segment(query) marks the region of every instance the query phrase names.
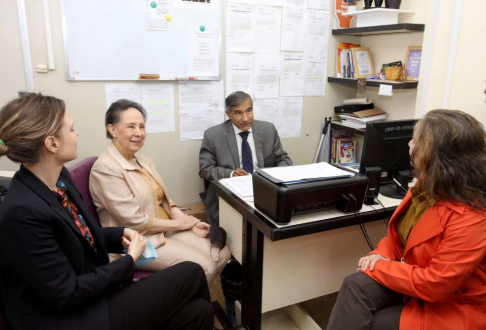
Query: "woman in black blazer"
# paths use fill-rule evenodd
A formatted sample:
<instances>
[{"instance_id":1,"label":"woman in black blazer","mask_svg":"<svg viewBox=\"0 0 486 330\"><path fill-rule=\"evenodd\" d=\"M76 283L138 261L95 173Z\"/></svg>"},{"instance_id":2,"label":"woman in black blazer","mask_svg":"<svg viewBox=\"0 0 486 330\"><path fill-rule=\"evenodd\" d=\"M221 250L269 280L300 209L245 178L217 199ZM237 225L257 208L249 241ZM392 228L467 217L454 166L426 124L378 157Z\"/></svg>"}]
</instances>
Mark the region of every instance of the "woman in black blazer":
<instances>
[{"instance_id":1,"label":"woman in black blazer","mask_svg":"<svg viewBox=\"0 0 486 330\"><path fill-rule=\"evenodd\" d=\"M9 325L15 329L213 329L213 314L206 279L202 269L199 265L187 262L170 267L136 283L132 283L134 264L145 250L146 240L136 232L127 228L100 228L90 214L64 165L77 157L77 132L74 128L72 118L61 100L39 94L29 94L5 105L0 112L0 156L5 155L13 161L22 164L12 181L7 195L0 208L0 267L2 298ZM122 253L124 246L127 250L127 255L109 264L108 253ZM61 200L63 195L67 195L68 199Z\"/></svg>"}]
</instances>

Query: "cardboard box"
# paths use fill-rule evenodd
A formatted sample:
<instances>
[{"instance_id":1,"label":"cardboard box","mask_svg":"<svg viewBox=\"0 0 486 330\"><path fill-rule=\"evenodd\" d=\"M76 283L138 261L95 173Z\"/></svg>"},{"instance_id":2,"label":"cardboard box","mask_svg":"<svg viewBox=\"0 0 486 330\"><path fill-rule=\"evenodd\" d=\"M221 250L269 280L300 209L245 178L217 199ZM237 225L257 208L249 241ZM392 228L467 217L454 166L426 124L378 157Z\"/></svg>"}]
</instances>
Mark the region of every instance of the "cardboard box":
<instances>
[{"instance_id":1,"label":"cardboard box","mask_svg":"<svg viewBox=\"0 0 486 330\"><path fill-rule=\"evenodd\" d=\"M188 205L179 206L183 213L193 216L201 220L202 221L206 222L205 207L203 203L199 202L200 203L186 204Z\"/></svg>"}]
</instances>

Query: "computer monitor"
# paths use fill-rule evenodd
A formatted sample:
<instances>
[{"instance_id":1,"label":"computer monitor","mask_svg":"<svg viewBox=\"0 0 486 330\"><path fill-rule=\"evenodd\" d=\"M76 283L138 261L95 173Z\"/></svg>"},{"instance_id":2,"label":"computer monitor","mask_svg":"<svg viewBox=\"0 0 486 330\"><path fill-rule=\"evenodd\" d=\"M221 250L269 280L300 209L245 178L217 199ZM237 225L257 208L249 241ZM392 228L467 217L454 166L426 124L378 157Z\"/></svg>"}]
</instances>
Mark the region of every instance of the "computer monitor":
<instances>
[{"instance_id":1,"label":"computer monitor","mask_svg":"<svg viewBox=\"0 0 486 330\"><path fill-rule=\"evenodd\" d=\"M412 167L410 163L409 147L408 144L413 136L413 131L417 120L401 120L376 123L367 123L363 149L360 165L360 173L365 174L375 171L381 171L380 180L379 193L388 197L400 199L404 197L408 189L408 183L411 178L411 173ZM368 192L365 199L369 200L378 195L378 191L373 192ZM370 180L370 185L374 184Z\"/></svg>"}]
</instances>

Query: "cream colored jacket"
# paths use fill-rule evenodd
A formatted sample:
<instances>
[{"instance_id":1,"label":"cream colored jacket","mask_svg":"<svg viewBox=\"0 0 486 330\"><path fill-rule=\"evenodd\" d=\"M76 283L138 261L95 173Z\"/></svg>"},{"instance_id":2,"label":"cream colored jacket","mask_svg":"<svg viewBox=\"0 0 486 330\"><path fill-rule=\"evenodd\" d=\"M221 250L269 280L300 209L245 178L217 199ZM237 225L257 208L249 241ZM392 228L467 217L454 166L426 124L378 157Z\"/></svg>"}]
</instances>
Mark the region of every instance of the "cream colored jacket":
<instances>
[{"instance_id":1,"label":"cream colored jacket","mask_svg":"<svg viewBox=\"0 0 486 330\"><path fill-rule=\"evenodd\" d=\"M151 227L156 214L156 210L158 201L154 191L148 185L142 177L139 170L128 162L119 152L112 143L108 148L98 159L93 166L90 175L89 186L93 201L97 209L102 227L127 227L135 230L143 234ZM162 206L171 219L171 207L177 205L170 199L164 184L151 159L138 152L135 157L140 165L149 172L161 187L165 195ZM164 233L145 235L156 249L165 243Z\"/></svg>"}]
</instances>

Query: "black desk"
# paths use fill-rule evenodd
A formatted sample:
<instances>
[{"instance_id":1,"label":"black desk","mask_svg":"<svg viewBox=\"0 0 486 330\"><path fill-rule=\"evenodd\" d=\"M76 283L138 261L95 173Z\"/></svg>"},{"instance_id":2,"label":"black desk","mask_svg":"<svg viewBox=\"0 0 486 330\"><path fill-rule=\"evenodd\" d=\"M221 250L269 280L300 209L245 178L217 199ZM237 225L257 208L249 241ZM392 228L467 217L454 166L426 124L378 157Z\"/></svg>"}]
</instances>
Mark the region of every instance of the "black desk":
<instances>
[{"instance_id":1,"label":"black desk","mask_svg":"<svg viewBox=\"0 0 486 330\"><path fill-rule=\"evenodd\" d=\"M264 281L264 251L267 255L266 263L271 263L276 259L272 253L286 254L297 246L304 246L308 243L307 238L315 240L318 244L324 240L331 243L341 241L341 237L319 237L312 234L323 233L336 233L342 228L350 227L343 230L338 234L351 235L342 237L351 237L350 249L354 249L359 245L357 256L362 256L370 251L363 239L359 240L360 234L354 214L345 214L337 210L332 210L295 217L288 226L280 226L269 219L253 207L253 203L245 202L220 182L212 182L215 190L220 197L220 224L228 231L228 243L236 259L239 254L243 268L242 323L247 325L253 330L261 330L262 312L262 299L265 294ZM308 297L304 297L298 292L292 292L293 289L302 290L298 286L288 288L289 292L284 293L285 300L279 297L264 308L263 312L273 309L281 304L293 304L329 293L338 291L337 282L341 283L344 274L350 273L356 269L359 258L354 255L342 257L347 260L352 260L353 266L346 265L345 269L340 271L333 283L322 289L316 289L314 293L305 293ZM375 245L386 232L385 223L375 221L390 217L401 200L387 200L385 196L379 198L385 204L385 208L376 207L377 211L366 206L362 209L361 218L364 223L375 222L374 227L378 227L378 235L372 236ZM280 278L275 274L268 274L275 265L265 264L266 283L270 286L277 285L284 277ZM301 259L316 258L315 255L301 255ZM289 242L294 247L283 247L282 242ZM288 270L292 267L283 262L282 268ZM302 270L302 279L308 275L306 271ZM273 294L281 294L281 289L277 289ZM289 297L286 301L287 296L294 293L298 296ZM331 275L326 273L321 275L327 277ZM287 255L281 255L284 261ZM273 276L271 280L267 280L268 276ZM299 282L297 277L293 282ZM347 251L340 251L346 255ZM267 246L268 252L263 248ZM320 262L319 256L316 261Z\"/></svg>"}]
</instances>

